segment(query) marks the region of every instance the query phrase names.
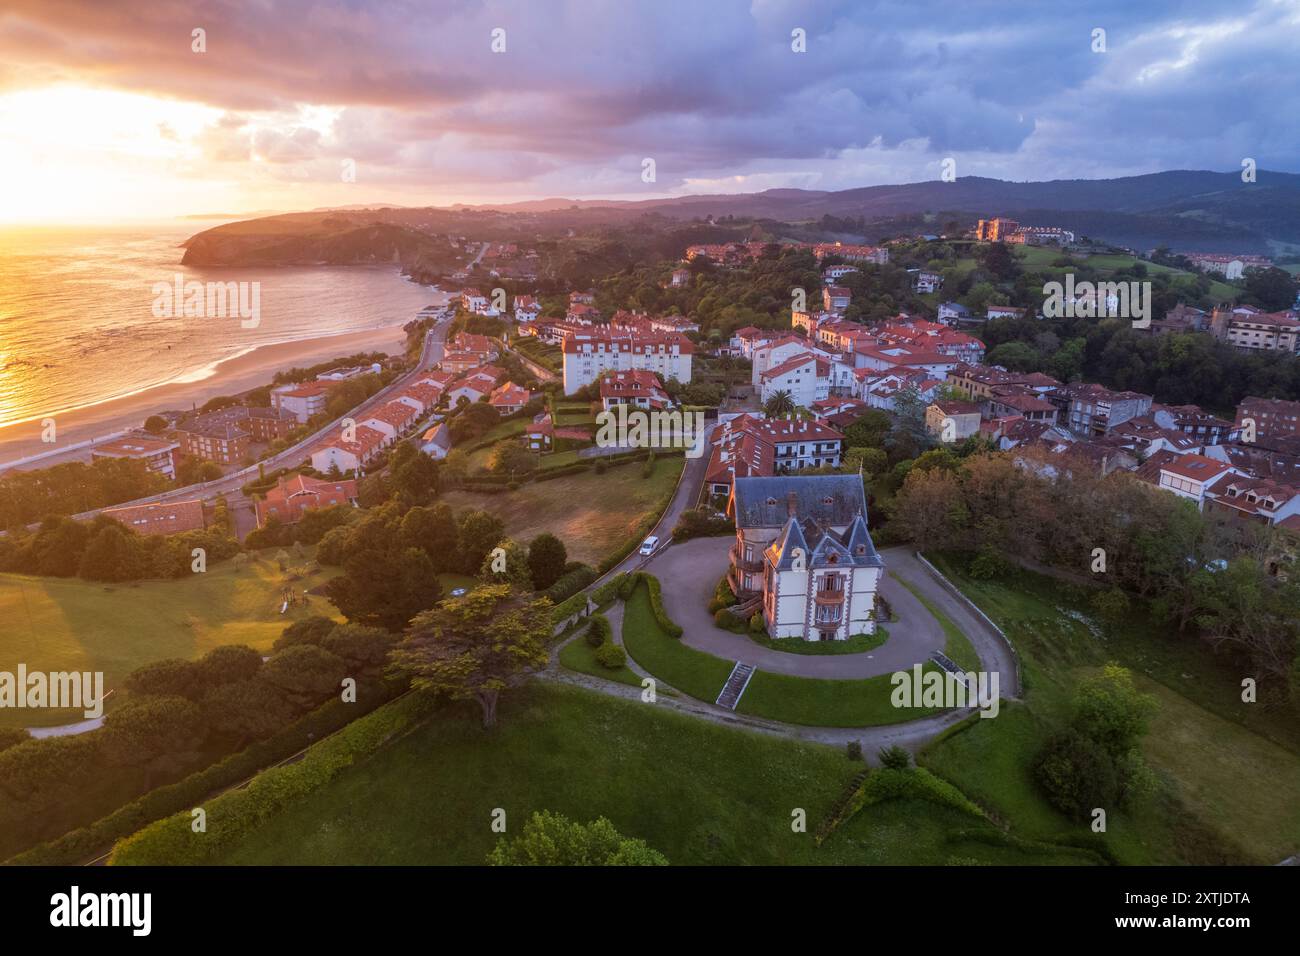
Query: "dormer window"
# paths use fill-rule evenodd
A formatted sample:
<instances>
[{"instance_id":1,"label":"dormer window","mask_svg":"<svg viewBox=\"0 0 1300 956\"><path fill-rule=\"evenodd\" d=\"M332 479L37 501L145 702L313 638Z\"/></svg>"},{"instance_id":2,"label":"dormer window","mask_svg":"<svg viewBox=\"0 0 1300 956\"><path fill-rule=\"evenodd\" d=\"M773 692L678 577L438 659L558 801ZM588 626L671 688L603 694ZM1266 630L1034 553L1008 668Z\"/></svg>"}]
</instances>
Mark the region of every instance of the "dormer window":
<instances>
[{"instance_id":1,"label":"dormer window","mask_svg":"<svg viewBox=\"0 0 1300 956\"><path fill-rule=\"evenodd\" d=\"M831 496L827 496L822 499L822 504L828 506L833 506L834 500Z\"/></svg>"},{"instance_id":2,"label":"dormer window","mask_svg":"<svg viewBox=\"0 0 1300 956\"><path fill-rule=\"evenodd\" d=\"M778 503L774 497L769 497L766 501L767 506L774 506Z\"/></svg>"},{"instance_id":3,"label":"dormer window","mask_svg":"<svg viewBox=\"0 0 1300 956\"><path fill-rule=\"evenodd\" d=\"M865 545L860 544L855 547L855 553L858 555L865 555L866 549Z\"/></svg>"}]
</instances>

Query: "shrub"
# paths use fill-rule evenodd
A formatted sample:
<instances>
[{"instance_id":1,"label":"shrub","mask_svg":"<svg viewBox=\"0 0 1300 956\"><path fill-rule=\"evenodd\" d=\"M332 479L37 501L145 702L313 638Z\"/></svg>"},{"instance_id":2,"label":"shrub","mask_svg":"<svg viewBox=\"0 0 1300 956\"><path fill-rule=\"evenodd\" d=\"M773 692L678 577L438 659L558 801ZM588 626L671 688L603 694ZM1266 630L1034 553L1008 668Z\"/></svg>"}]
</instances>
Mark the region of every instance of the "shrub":
<instances>
[{"instance_id":1,"label":"shrub","mask_svg":"<svg viewBox=\"0 0 1300 956\"><path fill-rule=\"evenodd\" d=\"M726 630L742 634L748 626L746 620L728 609L724 608L717 611L713 617L715 625Z\"/></svg>"},{"instance_id":2,"label":"shrub","mask_svg":"<svg viewBox=\"0 0 1300 956\"><path fill-rule=\"evenodd\" d=\"M610 670L616 670L626 665L626 653L622 647L611 642L607 642L596 649L594 656L598 664Z\"/></svg>"},{"instance_id":3,"label":"shrub","mask_svg":"<svg viewBox=\"0 0 1300 956\"><path fill-rule=\"evenodd\" d=\"M593 590L590 595L594 603L599 607L603 607L611 603L617 598L621 596L623 582L626 577L626 572L615 576Z\"/></svg>"},{"instance_id":4,"label":"shrub","mask_svg":"<svg viewBox=\"0 0 1300 956\"><path fill-rule=\"evenodd\" d=\"M1033 766L1034 778L1052 804L1072 819L1087 820L1093 808L1112 806L1118 801L1119 787L1114 762L1102 747L1074 729L1052 735L1035 759Z\"/></svg>"},{"instance_id":5,"label":"shrub","mask_svg":"<svg viewBox=\"0 0 1300 956\"><path fill-rule=\"evenodd\" d=\"M594 648L599 648L612 637L612 628L608 620L604 615L596 614L591 617L587 630L585 638L588 644Z\"/></svg>"},{"instance_id":6,"label":"shrub","mask_svg":"<svg viewBox=\"0 0 1300 956\"><path fill-rule=\"evenodd\" d=\"M729 535L735 533L735 526L730 518L716 518L713 510L707 507L703 507L684 511L672 531L673 540L679 542L698 537Z\"/></svg>"},{"instance_id":7,"label":"shrub","mask_svg":"<svg viewBox=\"0 0 1300 956\"><path fill-rule=\"evenodd\" d=\"M750 633L756 635L766 635L766 626L765 621L761 612L756 612L749 618L748 626Z\"/></svg>"},{"instance_id":8,"label":"shrub","mask_svg":"<svg viewBox=\"0 0 1300 956\"><path fill-rule=\"evenodd\" d=\"M911 755L907 750L896 744L878 751L878 756L882 766L889 769L900 770L907 770L911 763Z\"/></svg>"},{"instance_id":9,"label":"shrub","mask_svg":"<svg viewBox=\"0 0 1300 956\"><path fill-rule=\"evenodd\" d=\"M552 622L558 623L572 616L585 608L588 598L585 593L580 592L559 603L552 609Z\"/></svg>"},{"instance_id":10,"label":"shrub","mask_svg":"<svg viewBox=\"0 0 1300 956\"><path fill-rule=\"evenodd\" d=\"M662 601L661 586L657 577L643 572L638 572L646 582L648 587L652 612L661 629L671 637L680 638L683 633L683 628L671 619L664 608Z\"/></svg>"},{"instance_id":11,"label":"shrub","mask_svg":"<svg viewBox=\"0 0 1300 956\"><path fill-rule=\"evenodd\" d=\"M862 743L858 740L851 740L846 743L846 755L848 759L855 761L861 761L863 756Z\"/></svg>"},{"instance_id":12,"label":"shrub","mask_svg":"<svg viewBox=\"0 0 1300 956\"><path fill-rule=\"evenodd\" d=\"M709 613L713 614L722 609L732 607L736 602L736 597L725 576L720 580L715 588L714 594L708 606Z\"/></svg>"}]
</instances>

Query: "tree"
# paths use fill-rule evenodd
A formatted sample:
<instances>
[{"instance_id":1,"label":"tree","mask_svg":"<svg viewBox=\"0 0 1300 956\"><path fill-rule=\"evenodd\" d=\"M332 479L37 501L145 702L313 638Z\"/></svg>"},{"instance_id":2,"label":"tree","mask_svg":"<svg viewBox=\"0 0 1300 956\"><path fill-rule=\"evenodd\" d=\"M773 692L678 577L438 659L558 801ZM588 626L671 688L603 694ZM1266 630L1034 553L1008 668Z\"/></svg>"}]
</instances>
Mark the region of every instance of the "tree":
<instances>
[{"instance_id":1,"label":"tree","mask_svg":"<svg viewBox=\"0 0 1300 956\"><path fill-rule=\"evenodd\" d=\"M517 592L524 593L534 590L526 549L520 544L508 538L504 538L486 556L478 574L479 579L489 584L507 584Z\"/></svg>"},{"instance_id":2,"label":"tree","mask_svg":"<svg viewBox=\"0 0 1300 956\"><path fill-rule=\"evenodd\" d=\"M882 446L891 429L891 422L888 414L879 409L872 409L843 429L845 444L847 448L862 447L878 448Z\"/></svg>"},{"instance_id":3,"label":"tree","mask_svg":"<svg viewBox=\"0 0 1300 956\"><path fill-rule=\"evenodd\" d=\"M354 551L344 561L344 573L330 580L326 586L326 593L351 622L400 631L418 613L434 605L441 596L441 590L431 562L427 554L416 548L390 548Z\"/></svg>"},{"instance_id":4,"label":"tree","mask_svg":"<svg viewBox=\"0 0 1300 956\"><path fill-rule=\"evenodd\" d=\"M545 532L535 537L529 544L528 563L534 589L545 590L557 581L564 572L567 561L567 548L555 535Z\"/></svg>"},{"instance_id":5,"label":"tree","mask_svg":"<svg viewBox=\"0 0 1300 956\"><path fill-rule=\"evenodd\" d=\"M793 413L796 407L790 392L784 389L776 391L767 401L763 407L764 412L767 417L772 419L785 417Z\"/></svg>"},{"instance_id":6,"label":"tree","mask_svg":"<svg viewBox=\"0 0 1300 956\"><path fill-rule=\"evenodd\" d=\"M537 455L519 443L512 441L503 441L496 444L488 458L487 467L494 474L513 477L528 475L537 467Z\"/></svg>"},{"instance_id":7,"label":"tree","mask_svg":"<svg viewBox=\"0 0 1300 956\"><path fill-rule=\"evenodd\" d=\"M495 866L666 866L669 862L662 854L648 846L643 840L625 837L617 831L608 819L601 817L589 824L577 823L558 813L542 811L535 812L517 837L512 839L502 838L488 855L487 862Z\"/></svg>"},{"instance_id":8,"label":"tree","mask_svg":"<svg viewBox=\"0 0 1300 956\"><path fill-rule=\"evenodd\" d=\"M321 615L313 615L295 622L287 626L273 644L273 650L277 652L286 648L302 644L320 646L323 639L339 625L335 620Z\"/></svg>"},{"instance_id":9,"label":"tree","mask_svg":"<svg viewBox=\"0 0 1300 956\"><path fill-rule=\"evenodd\" d=\"M1109 663L1104 668L1102 674L1084 681L1075 693L1073 726L1117 759L1136 747L1140 739L1146 732L1149 719L1155 709L1155 699L1139 692L1134 685L1131 673L1116 663Z\"/></svg>"},{"instance_id":10,"label":"tree","mask_svg":"<svg viewBox=\"0 0 1300 956\"><path fill-rule=\"evenodd\" d=\"M451 508L444 502L431 507L418 506L410 509L402 519L400 528L402 541L406 546L420 548L428 555L436 571L441 572L453 570L458 564L459 531Z\"/></svg>"},{"instance_id":11,"label":"tree","mask_svg":"<svg viewBox=\"0 0 1300 956\"><path fill-rule=\"evenodd\" d=\"M1023 342L1015 341L1000 344L989 351L986 358L987 364L991 366L1001 366L1011 371L1029 372L1038 370L1041 366L1041 359L1039 354L1035 349Z\"/></svg>"},{"instance_id":12,"label":"tree","mask_svg":"<svg viewBox=\"0 0 1300 956\"><path fill-rule=\"evenodd\" d=\"M409 443L402 443L394 453L390 466L390 487L396 493L415 503L426 503L438 494L440 466L435 460Z\"/></svg>"},{"instance_id":13,"label":"tree","mask_svg":"<svg viewBox=\"0 0 1300 956\"><path fill-rule=\"evenodd\" d=\"M109 582L134 580L142 576L142 553L137 537L116 524L101 529L89 542L79 564L78 575L88 580Z\"/></svg>"},{"instance_id":14,"label":"tree","mask_svg":"<svg viewBox=\"0 0 1300 956\"><path fill-rule=\"evenodd\" d=\"M1293 307L1300 289L1297 279L1285 270L1274 267L1267 268L1253 268L1246 270L1244 277L1247 297L1250 303L1270 312L1282 311Z\"/></svg>"},{"instance_id":15,"label":"tree","mask_svg":"<svg viewBox=\"0 0 1300 956\"><path fill-rule=\"evenodd\" d=\"M145 421L143 425L145 431L155 435L161 434L166 431L168 426L166 420L158 415L151 415Z\"/></svg>"},{"instance_id":16,"label":"tree","mask_svg":"<svg viewBox=\"0 0 1300 956\"><path fill-rule=\"evenodd\" d=\"M1093 809L1114 806L1118 800L1119 789L1113 762L1103 748L1076 730L1068 730L1051 737L1035 759L1033 766L1034 777L1052 804L1072 819L1087 820Z\"/></svg>"},{"instance_id":17,"label":"tree","mask_svg":"<svg viewBox=\"0 0 1300 956\"><path fill-rule=\"evenodd\" d=\"M336 655L320 647L303 644L290 647L274 655L264 664L259 677L278 689L299 711L309 710L340 690L342 680L348 669L343 660Z\"/></svg>"},{"instance_id":18,"label":"tree","mask_svg":"<svg viewBox=\"0 0 1300 956\"><path fill-rule=\"evenodd\" d=\"M459 518L458 539L460 543L461 569L466 574L477 574L482 566L486 556L504 537L504 523L496 516L481 510L465 511Z\"/></svg>"},{"instance_id":19,"label":"tree","mask_svg":"<svg viewBox=\"0 0 1300 956\"><path fill-rule=\"evenodd\" d=\"M530 671L544 667L548 659L547 645L552 629L550 617L551 602L545 598L527 599L514 595L506 584L480 586L464 596L441 602L437 607L417 615L392 657L395 669L408 675L415 688L446 694L457 700L475 700L481 708L484 728L495 727L499 693L519 683Z\"/></svg>"}]
</instances>

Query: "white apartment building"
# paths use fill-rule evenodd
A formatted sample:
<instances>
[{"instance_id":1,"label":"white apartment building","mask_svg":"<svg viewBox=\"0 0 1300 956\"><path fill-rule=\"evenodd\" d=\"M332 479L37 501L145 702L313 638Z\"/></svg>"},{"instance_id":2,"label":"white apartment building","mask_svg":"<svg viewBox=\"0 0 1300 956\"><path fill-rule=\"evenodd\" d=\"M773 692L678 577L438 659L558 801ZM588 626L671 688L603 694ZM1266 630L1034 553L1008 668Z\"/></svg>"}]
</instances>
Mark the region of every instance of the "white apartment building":
<instances>
[{"instance_id":1,"label":"white apartment building","mask_svg":"<svg viewBox=\"0 0 1300 956\"><path fill-rule=\"evenodd\" d=\"M597 381L604 372L638 369L654 372L662 382L673 378L683 384L691 382L691 367L694 345L685 335L674 333L611 332L593 330L567 336L563 344L563 387L566 395Z\"/></svg>"}]
</instances>

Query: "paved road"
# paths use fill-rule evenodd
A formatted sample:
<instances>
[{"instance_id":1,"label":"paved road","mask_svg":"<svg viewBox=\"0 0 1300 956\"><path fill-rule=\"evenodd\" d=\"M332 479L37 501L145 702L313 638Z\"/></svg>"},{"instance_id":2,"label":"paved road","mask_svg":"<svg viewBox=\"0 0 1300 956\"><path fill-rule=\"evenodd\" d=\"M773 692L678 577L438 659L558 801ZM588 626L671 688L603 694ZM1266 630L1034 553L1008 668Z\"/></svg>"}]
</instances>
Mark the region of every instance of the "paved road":
<instances>
[{"instance_id":1,"label":"paved road","mask_svg":"<svg viewBox=\"0 0 1300 956\"><path fill-rule=\"evenodd\" d=\"M849 741L861 742L867 761L874 764L878 750L895 744L915 752L940 732L967 717L973 710L949 712L905 723L876 727L850 728L815 728L746 716L681 694L674 696L658 692L655 705L717 723L812 742L844 747ZM888 568L902 576L955 623L971 641L986 671L998 671L1002 698L1018 698L1020 691L1014 654L996 632L960 598L955 595L920 562L914 553L902 547L882 550ZM545 679L582 687L631 701L641 702L642 689L570 671L558 664L558 645L552 653L551 663L541 676ZM690 595L678 598L665 582L665 601L675 618L691 631L685 622ZM918 611L928 614L911 593L896 587L901 594L895 606L901 621ZM645 564L655 564L663 582L666 564L697 541L672 546ZM619 601L605 613L613 626L616 641L621 642L623 606ZM800 661L842 661L867 655L846 655L837 659L781 655ZM643 678L650 675L629 657L628 666ZM727 635L740 639L759 651L766 651L739 635ZM710 595L717 576L706 579ZM635 567L641 562L630 559L623 564ZM572 639L583 639L581 629ZM720 539L704 539L714 544ZM667 685L658 680L659 689Z\"/></svg>"},{"instance_id":2,"label":"paved road","mask_svg":"<svg viewBox=\"0 0 1300 956\"><path fill-rule=\"evenodd\" d=\"M716 656L753 665L765 671L805 677L835 679L858 679L896 672L928 659L932 651L942 651L946 642L942 627L912 593L887 574L880 589L899 618L886 626L889 636L886 644L866 653L839 655L800 655L762 647L746 636L717 628L707 607L718 581L726 571L732 537L701 538L670 546L647 563L645 570L659 577L666 597L671 595L673 619L684 627L684 643ZM893 549L882 553L889 571L899 563ZM913 572L904 577L913 586L922 586Z\"/></svg>"},{"instance_id":3,"label":"paved road","mask_svg":"<svg viewBox=\"0 0 1300 956\"><path fill-rule=\"evenodd\" d=\"M238 490L258 474L258 464L210 482L171 490L164 493L109 506L115 508L157 502L196 499L207 501L235 492L235 499L243 500ZM348 413L348 417L358 419L371 410L389 401L392 395L405 388L423 371L437 364L443 356L446 333L450 320L437 324L427 333L420 358L415 368ZM290 448L258 463L268 471L300 465L306 451L339 426L336 420ZM79 519L93 518L102 508L72 516ZM232 500L232 507L239 502Z\"/></svg>"}]
</instances>

